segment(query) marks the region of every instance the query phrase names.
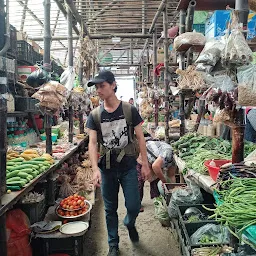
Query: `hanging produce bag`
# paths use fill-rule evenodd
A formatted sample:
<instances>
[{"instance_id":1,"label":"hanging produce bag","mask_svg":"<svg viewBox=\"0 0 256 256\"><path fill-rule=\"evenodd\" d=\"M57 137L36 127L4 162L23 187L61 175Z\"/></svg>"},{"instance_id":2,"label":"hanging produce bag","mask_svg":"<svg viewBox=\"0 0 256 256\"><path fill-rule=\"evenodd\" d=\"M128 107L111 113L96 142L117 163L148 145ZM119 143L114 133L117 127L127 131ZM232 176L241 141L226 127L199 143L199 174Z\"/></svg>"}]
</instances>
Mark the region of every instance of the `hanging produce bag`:
<instances>
[{"instance_id":1,"label":"hanging produce bag","mask_svg":"<svg viewBox=\"0 0 256 256\"><path fill-rule=\"evenodd\" d=\"M75 71L73 67L69 66L62 74L60 78L60 83L64 85L66 87L68 91L71 91L73 89L75 80L75 75L76 77Z\"/></svg>"},{"instance_id":2,"label":"hanging produce bag","mask_svg":"<svg viewBox=\"0 0 256 256\"><path fill-rule=\"evenodd\" d=\"M211 39L206 44L203 50L200 54L198 58L195 63L197 64L202 63L200 64L208 65L214 67L220 58L222 52L225 46L224 42L223 40Z\"/></svg>"},{"instance_id":3,"label":"hanging produce bag","mask_svg":"<svg viewBox=\"0 0 256 256\"><path fill-rule=\"evenodd\" d=\"M227 228L220 225L210 224L206 224L200 228L190 237L192 245L193 244L197 244L224 243L228 243L229 241L228 236L229 238L229 233Z\"/></svg>"},{"instance_id":4,"label":"hanging produce bag","mask_svg":"<svg viewBox=\"0 0 256 256\"><path fill-rule=\"evenodd\" d=\"M243 106L256 106L256 65L250 65L248 66L244 66L239 68L237 73L238 85L238 103Z\"/></svg>"},{"instance_id":5,"label":"hanging produce bag","mask_svg":"<svg viewBox=\"0 0 256 256\"><path fill-rule=\"evenodd\" d=\"M204 46L206 42L206 38L205 37L202 33L194 32L187 32L180 35L174 39L174 44L173 46L176 51L185 51L189 49L190 47L195 46Z\"/></svg>"},{"instance_id":6,"label":"hanging produce bag","mask_svg":"<svg viewBox=\"0 0 256 256\"><path fill-rule=\"evenodd\" d=\"M47 71L46 71L41 67L39 67L36 71L32 72L28 77L26 81L26 83L30 86L35 88L40 86L49 81L50 79L50 77Z\"/></svg>"}]
</instances>

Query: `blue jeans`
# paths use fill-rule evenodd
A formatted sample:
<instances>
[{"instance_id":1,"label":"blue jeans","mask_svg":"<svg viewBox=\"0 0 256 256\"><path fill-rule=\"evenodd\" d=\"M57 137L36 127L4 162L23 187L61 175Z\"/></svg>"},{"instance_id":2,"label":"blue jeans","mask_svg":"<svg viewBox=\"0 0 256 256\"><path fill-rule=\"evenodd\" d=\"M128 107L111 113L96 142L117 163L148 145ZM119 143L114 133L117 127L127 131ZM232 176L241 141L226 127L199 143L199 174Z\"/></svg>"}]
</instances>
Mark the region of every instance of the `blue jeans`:
<instances>
[{"instance_id":1,"label":"blue jeans","mask_svg":"<svg viewBox=\"0 0 256 256\"><path fill-rule=\"evenodd\" d=\"M134 168L126 171L115 169L105 170L101 171L102 178L102 182L101 189L105 207L106 222L107 226L108 234L108 242L110 246L118 246L119 241L118 230L118 217L117 213L118 205L118 198L119 188L121 184L123 191L125 200L125 204L127 211L127 213L124 219L124 225L128 228L135 226L135 222L140 210L141 205L140 201L137 172L135 165Z\"/></svg>"}]
</instances>

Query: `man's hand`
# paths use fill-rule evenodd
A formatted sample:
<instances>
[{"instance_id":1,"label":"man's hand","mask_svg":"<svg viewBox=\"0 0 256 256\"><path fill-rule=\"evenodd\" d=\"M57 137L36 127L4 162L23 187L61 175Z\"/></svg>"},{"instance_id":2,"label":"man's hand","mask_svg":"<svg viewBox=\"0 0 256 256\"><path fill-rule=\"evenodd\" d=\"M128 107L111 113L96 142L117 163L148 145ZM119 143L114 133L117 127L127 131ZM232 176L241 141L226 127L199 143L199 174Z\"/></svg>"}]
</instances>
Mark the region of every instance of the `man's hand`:
<instances>
[{"instance_id":1,"label":"man's hand","mask_svg":"<svg viewBox=\"0 0 256 256\"><path fill-rule=\"evenodd\" d=\"M99 187L100 187L102 181L101 178L101 173L99 169L100 168L95 168L93 174L93 185Z\"/></svg>"},{"instance_id":2,"label":"man's hand","mask_svg":"<svg viewBox=\"0 0 256 256\"><path fill-rule=\"evenodd\" d=\"M141 173L142 177L146 182L146 180L150 180L151 178L151 173L148 163L144 164L142 164Z\"/></svg>"}]
</instances>

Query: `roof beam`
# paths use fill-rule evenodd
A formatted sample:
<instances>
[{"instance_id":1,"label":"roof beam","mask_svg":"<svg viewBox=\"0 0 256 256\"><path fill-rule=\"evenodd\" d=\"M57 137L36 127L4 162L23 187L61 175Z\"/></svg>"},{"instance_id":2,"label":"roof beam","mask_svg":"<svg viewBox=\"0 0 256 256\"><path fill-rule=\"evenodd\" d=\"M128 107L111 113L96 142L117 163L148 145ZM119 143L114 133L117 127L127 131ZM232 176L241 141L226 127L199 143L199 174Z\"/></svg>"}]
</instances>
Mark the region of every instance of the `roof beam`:
<instances>
[{"instance_id":1,"label":"roof beam","mask_svg":"<svg viewBox=\"0 0 256 256\"><path fill-rule=\"evenodd\" d=\"M20 31L23 32L24 28L25 20L26 16L27 6L28 0L25 0L23 10L22 18L21 22Z\"/></svg>"},{"instance_id":2,"label":"roof beam","mask_svg":"<svg viewBox=\"0 0 256 256\"><path fill-rule=\"evenodd\" d=\"M114 37L127 38L143 38L145 39L152 38L152 35L150 34L138 34L128 33L126 34L94 34L90 35L90 39L110 39ZM67 37L63 36L54 36L56 37L52 37L52 41L67 40ZM43 37L34 37L29 39L36 41L43 41ZM78 36L74 36L73 39L76 40L80 38Z\"/></svg>"},{"instance_id":3,"label":"roof beam","mask_svg":"<svg viewBox=\"0 0 256 256\"><path fill-rule=\"evenodd\" d=\"M112 5L113 6L118 2L120 1L118 0L112 0L110 3L97 13L89 20L89 23L95 20L101 15L104 13L105 13L106 10L111 9Z\"/></svg>"},{"instance_id":4,"label":"roof beam","mask_svg":"<svg viewBox=\"0 0 256 256\"><path fill-rule=\"evenodd\" d=\"M77 10L73 2L73 0L65 0L66 3L71 12L74 16L76 20L80 25L82 27L84 34L84 35L88 35L89 37L90 39L90 37L87 27L86 23L85 23Z\"/></svg>"},{"instance_id":5,"label":"roof beam","mask_svg":"<svg viewBox=\"0 0 256 256\"><path fill-rule=\"evenodd\" d=\"M66 19L67 19L67 12L62 4L62 3L59 2L59 0L54 0L60 10ZM76 25L74 23L73 25L73 29L78 36L80 33Z\"/></svg>"}]
</instances>

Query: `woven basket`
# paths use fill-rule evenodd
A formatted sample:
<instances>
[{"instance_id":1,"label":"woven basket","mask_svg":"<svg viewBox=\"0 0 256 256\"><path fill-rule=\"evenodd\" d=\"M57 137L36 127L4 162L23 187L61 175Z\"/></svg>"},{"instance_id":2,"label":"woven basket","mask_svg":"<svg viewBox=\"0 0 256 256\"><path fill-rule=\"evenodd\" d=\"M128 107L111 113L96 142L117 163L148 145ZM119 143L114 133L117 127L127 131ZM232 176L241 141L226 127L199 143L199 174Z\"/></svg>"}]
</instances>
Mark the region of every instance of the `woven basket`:
<instances>
[{"instance_id":1,"label":"woven basket","mask_svg":"<svg viewBox=\"0 0 256 256\"><path fill-rule=\"evenodd\" d=\"M249 0L248 3L249 3L249 7L252 11L256 12L256 0Z\"/></svg>"}]
</instances>

